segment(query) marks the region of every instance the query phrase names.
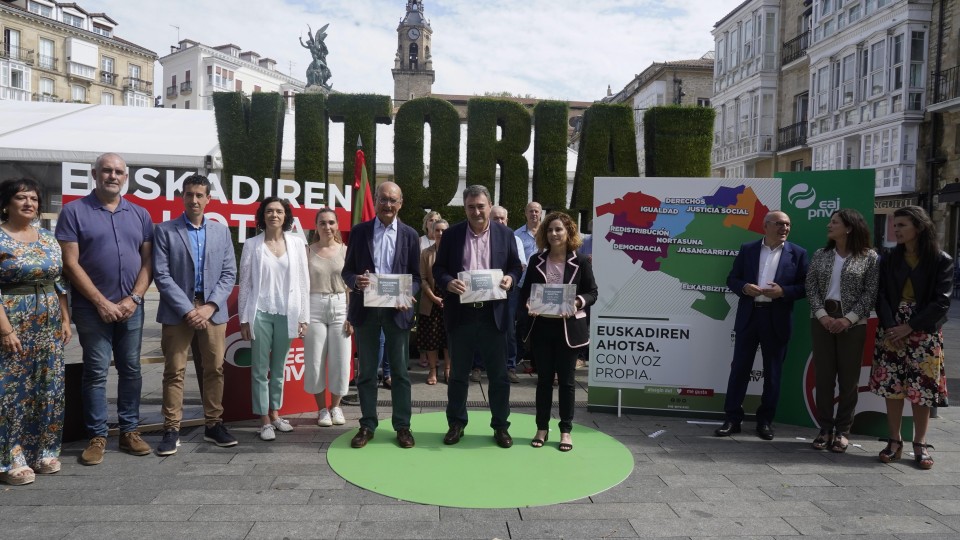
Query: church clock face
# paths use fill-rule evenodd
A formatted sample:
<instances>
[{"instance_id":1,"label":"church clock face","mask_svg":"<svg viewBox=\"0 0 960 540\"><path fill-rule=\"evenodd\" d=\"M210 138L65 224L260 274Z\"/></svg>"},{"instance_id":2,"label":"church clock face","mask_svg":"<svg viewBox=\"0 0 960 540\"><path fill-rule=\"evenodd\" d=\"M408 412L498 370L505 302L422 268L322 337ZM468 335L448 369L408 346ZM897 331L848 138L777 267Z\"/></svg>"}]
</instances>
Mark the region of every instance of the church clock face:
<instances>
[{"instance_id":1,"label":"church clock face","mask_svg":"<svg viewBox=\"0 0 960 540\"><path fill-rule=\"evenodd\" d=\"M420 31L416 28L410 28L408 32L408 37L413 40L419 39L420 35Z\"/></svg>"}]
</instances>

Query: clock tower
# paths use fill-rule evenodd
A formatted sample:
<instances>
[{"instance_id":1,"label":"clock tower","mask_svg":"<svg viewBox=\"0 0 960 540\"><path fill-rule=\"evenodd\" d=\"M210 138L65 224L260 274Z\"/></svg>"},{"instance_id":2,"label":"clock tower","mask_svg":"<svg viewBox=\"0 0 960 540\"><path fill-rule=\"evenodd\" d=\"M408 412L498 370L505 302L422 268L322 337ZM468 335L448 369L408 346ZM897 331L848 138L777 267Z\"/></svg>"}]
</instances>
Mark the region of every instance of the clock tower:
<instances>
[{"instance_id":1,"label":"clock tower","mask_svg":"<svg viewBox=\"0 0 960 540\"><path fill-rule=\"evenodd\" d=\"M430 95L435 76L432 64L431 49L431 39L432 31L428 20L424 17L422 0L408 0L406 4L406 13L398 27L398 46L395 58L395 65L392 71L394 82L394 104L397 108L407 100Z\"/></svg>"}]
</instances>

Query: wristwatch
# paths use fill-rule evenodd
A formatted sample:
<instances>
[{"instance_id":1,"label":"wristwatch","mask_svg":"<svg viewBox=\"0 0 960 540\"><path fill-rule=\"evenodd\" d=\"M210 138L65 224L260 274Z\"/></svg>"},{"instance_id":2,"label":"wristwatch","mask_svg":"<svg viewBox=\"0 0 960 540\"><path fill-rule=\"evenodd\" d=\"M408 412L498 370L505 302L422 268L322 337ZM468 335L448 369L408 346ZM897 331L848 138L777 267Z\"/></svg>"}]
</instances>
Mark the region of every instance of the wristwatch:
<instances>
[{"instance_id":1,"label":"wristwatch","mask_svg":"<svg viewBox=\"0 0 960 540\"><path fill-rule=\"evenodd\" d=\"M139 306L139 305L143 305L144 300L143 297L137 294L133 293L132 292L129 296L134 303Z\"/></svg>"}]
</instances>

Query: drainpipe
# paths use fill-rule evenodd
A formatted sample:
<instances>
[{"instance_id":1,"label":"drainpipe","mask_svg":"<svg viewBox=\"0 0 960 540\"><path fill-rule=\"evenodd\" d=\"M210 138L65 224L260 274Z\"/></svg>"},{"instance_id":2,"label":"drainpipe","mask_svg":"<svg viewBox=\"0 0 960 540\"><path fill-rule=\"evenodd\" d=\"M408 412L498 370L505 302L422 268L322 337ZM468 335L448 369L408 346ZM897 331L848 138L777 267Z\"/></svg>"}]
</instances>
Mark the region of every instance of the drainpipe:
<instances>
[{"instance_id":1,"label":"drainpipe","mask_svg":"<svg viewBox=\"0 0 960 540\"><path fill-rule=\"evenodd\" d=\"M928 191L926 202L927 213L932 217L934 209L934 196L938 190L936 170L945 160L937 157L939 143L938 128L941 118L940 113L931 112L931 121L930 148L927 161ZM932 103L938 103L940 99L940 86L939 82L942 69L942 52L944 36L945 0L939 0L939 15L936 53L933 76L933 90Z\"/></svg>"}]
</instances>

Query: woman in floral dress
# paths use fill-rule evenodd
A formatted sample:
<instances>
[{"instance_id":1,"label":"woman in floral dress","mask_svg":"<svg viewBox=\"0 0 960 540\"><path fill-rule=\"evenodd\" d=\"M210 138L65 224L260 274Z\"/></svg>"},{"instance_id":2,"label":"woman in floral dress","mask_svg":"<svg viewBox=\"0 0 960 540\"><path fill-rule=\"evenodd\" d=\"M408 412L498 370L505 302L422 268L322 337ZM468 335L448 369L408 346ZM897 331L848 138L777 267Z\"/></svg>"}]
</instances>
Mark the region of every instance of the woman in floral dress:
<instances>
[{"instance_id":1,"label":"woman in floral dress","mask_svg":"<svg viewBox=\"0 0 960 540\"><path fill-rule=\"evenodd\" d=\"M914 428L913 445L915 463L922 469L932 469L933 460L928 451L933 446L925 443L930 411L947 393L943 357L943 340L941 328L947 318L953 284L953 259L939 249L934 225L924 210L916 205L895 210L893 226L898 245L881 258L879 291L876 308L879 319L870 387L872 391L886 400L889 437L887 447L878 454L880 461L887 463L898 460L902 453L901 424L905 399L911 402Z\"/></svg>"},{"instance_id":2,"label":"woman in floral dress","mask_svg":"<svg viewBox=\"0 0 960 540\"><path fill-rule=\"evenodd\" d=\"M52 233L33 224L39 217L41 204L39 184L30 179L5 180L0 186L0 313L0 453L0 481L13 485L29 484L35 480L35 473L48 474L59 472L64 400L64 374L63 349L71 334L62 270L61 250Z\"/></svg>"}]
</instances>

